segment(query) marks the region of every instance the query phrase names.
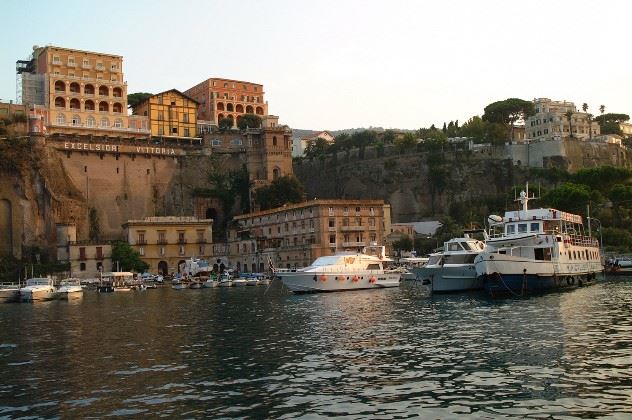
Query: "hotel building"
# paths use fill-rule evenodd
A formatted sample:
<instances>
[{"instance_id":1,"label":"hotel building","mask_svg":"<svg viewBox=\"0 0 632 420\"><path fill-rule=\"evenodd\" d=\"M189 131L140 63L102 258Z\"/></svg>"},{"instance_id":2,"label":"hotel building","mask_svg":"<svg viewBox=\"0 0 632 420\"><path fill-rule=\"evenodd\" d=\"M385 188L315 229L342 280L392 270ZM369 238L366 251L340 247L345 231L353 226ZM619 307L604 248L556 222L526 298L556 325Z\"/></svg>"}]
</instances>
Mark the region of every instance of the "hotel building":
<instances>
[{"instance_id":1,"label":"hotel building","mask_svg":"<svg viewBox=\"0 0 632 420\"><path fill-rule=\"evenodd\" d=\"M128 243L140 254L140 258L149 265L149 272L157 272L164 275L180 271L180 267L188 258L195 257L207 259L211 256L212 230L213 219L199 219L195 217L185 217L167 216L165 217L146 217L141 220L129 220L123 226Z\"/></svg>"},{"instance_id":2,"label":"hotel building","mask_svg":"<svg viewBox=\"0 0 632 420\"><path fill-rule=\"evenodd\" d=\"M526 141L539 141L561 139L571 137L571 125L572 127L572 137L579 140L585 140L600 135L600 128L597 122L590 120L588 113L582 112L578 112L573 102L563 101L555 101L545 98L534 99L535 114L527 118L525 122L526 136ZM570 124L566 114L569 110L573 113Z\"/></svg>"},{"instance_id":3,"label":"hotel building","mask_svg":"<svg viewBox=\"0 0 632 420\"><path fill-rule=\"evenodd\" d=\"M43 106L48 112L45 125L47 133L82 134L91 134L115 136L145 137L149 134L147 118L138 116L127 116L127 84L124 80L123 67L123 57L116 55L77 50L52 46L34 48L31 59L18 61L16 67L21 85L21 101L28 106Z\"/></svg>"},{"instance_id":4,"label":"hotel building","mask_svg":"<svg viewBox=\"0 0 632 420\"><path fill-rule=\"evenodd\" d=\"M237 227L230 231L228 242L225 246L216 246L216 257L227 257L233 267L241 271L263 271L267 269L268 256L277 268L294 268L307 266L320 256L331 255L338 251L356 251L371 243L384 244L385 237L391 230L391 207L382 200L324 200L316 199L296 204L289 204L282 207L236 216L233 219Z\"/></svg>"},{"instance_id":5,"label":"hotel building","mask_svg":"<svg viewBox=\"0 0 632 420\"><path fill-rule=\"evenodd\" d=\"M236 126L241 117L245 114L253 114L263 117L268 115L268 105L265 101L263 85L249 82L218 78L210 78L183 92L185 94L199 103L197 116L199 120L208 121L213 125L217 125L221 119L226 118L233 120L233 126Z\"/></svg>"}]
</instances>

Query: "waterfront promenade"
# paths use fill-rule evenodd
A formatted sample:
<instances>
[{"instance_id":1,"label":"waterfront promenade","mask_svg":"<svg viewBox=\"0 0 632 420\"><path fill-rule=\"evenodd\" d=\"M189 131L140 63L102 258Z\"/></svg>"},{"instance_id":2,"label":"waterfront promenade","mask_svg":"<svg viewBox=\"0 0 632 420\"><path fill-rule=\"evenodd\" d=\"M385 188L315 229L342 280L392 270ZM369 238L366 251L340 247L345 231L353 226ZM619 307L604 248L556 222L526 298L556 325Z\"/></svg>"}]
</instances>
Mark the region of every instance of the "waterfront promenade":
<instances>
[{"instance_id":1,"label":"waterfront promenade","mask_svg":"<svg viewBox=\"0 0 632 420\"><path fill-rule=\"evenodd\" d=\"M395 289L312 295L289 295L277 287L227 288L176 291L166 288L143 292L104 294L86 292L83 300L0 305L0 363L3 375L0 390L0 417L32 416L78 418L118 415L208 418L229 417L280 418L344 416L354 418L420 416L426 418L493 418L534 416L625 417L632 415L632 359L631 278L619 278L567 292L520 300L490 300L477 293L427 297L409 285Z\"/></svg>"}]
</instances>

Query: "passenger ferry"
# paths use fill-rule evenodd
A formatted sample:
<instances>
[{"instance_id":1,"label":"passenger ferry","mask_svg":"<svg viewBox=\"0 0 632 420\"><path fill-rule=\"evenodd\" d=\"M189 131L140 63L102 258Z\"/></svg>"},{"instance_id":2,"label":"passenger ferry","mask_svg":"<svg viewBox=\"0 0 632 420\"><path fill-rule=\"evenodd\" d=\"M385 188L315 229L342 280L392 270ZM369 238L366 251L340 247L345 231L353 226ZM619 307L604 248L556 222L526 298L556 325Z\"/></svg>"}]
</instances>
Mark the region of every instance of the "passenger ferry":
<instances>
[{"instance_id":1,"label":"passenger ferry","mask_svg":"<svg viewBox=\"0 0 632 420\"><path fill-rule=\"evenodd\" d=\"M599 241L591 235L590 228L585 231L581 216L549 208L528 209L528 201L536 197L528 197L528 184L526 190L520 193L521 210L506 212L504 217L492 215L488 219L492 228L486 240L486 249L474 259L477 275L482 278L485 290L493 296L503 294L522 296L556 289L576 287L592 283L604 269L601 260Z\"/></svg>"},{"instance_id":2,"label":"passenger ferry","mask_svg":"<svg viewBox=\"0 0 632 420\"><path fill-rule=\"evenodd\" d=\"M341 252L331 256L323 256L318 258L308 267L292 270L275 270L274 273L291 292L298 293L328 292L398 287L400 282L401 272L393 269L387 267L393 260L385 256L385 247L373 245L362 248L362 252Z\"/></svg>"}]
</instances>

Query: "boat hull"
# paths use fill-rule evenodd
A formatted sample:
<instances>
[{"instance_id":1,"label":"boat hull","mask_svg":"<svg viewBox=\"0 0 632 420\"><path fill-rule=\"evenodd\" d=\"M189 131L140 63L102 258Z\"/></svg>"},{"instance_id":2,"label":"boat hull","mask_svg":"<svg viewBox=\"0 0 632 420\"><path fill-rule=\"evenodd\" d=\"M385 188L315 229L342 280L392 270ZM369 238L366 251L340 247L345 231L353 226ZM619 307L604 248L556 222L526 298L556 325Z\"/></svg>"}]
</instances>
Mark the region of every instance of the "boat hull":
<instances>
[{"instance_id":1,"label":"boat hull","mask_svg":"<svg viewBox=\"0 0 632 420\"><path fill-rule=\"evenodd\" d=\"M78 299L83 297L83 290L80 289L78 290L59 291L58 294L59 299L63 300L67 300Z\"/></svg>"},{"instance_id":2,"label":"boat hull","mask_svg":"<svg viewBox=\"0 0 632 420\"><path fill-rule=\"evenodd\" d=\"M512 274L507 275L496 273L497 274L485 275L481 277L485 291L492 297L508 295L519 296L542 294L552 291L566 289L570 289L593 284L597 278L596 274L590 274L571 276L547 276Z\"/></svg>"},{"instance_id":3,"label":"boat hull","mask_svg":"<svg viewBox=\"0 0 632 420\"><path fill-rule=\"evenodd\" d=\"M52 288L48 289L37 289L33 290L33 289L28 290L22 289L20 291L20 299L23 301L40 301L51 300L55 298L55 290Z\"/></svg>"},{"instance_id":4,"label":"boat hull","mask_svg":"<svg viewBox=\"0 0 632 420\"><path fill-rule=\"evenodd\" d=\"M398 287L400 282L401 273L390 273L386 274L382 273L336 273L294 272L288 272L286 273L277 273L277 275L285 286L293 293L308 293L333 292Z\"/></svg>"},{"instance_id":5,"label":"boat hull","mask_svg":"<svg viewBox=\"0 0 632 420\"><path fill-rule=\"evenodd\" d=\"M413 270L417 279L425 283L426 279L429 287L431 287L432 292L439 293L447 293L474 290L479 290L483 288L483 279L478 277L474 264L466 264L462 265L427 266L419 268Z\"/></svg>"}]
</instances>

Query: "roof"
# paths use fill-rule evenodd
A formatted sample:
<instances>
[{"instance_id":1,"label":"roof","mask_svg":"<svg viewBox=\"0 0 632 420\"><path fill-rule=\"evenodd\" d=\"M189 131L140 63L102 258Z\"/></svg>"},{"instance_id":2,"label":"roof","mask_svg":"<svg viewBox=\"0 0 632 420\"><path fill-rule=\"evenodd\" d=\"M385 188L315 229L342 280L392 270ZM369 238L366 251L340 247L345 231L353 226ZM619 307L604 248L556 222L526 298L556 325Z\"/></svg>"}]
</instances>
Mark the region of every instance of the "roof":
<instances>
[{"instance_id":1,"label":"roof","mask_svg":"<svg viewBox=\"0 0 632 420\"><path fill-rule=\"evenodd\" d=\"M85 53L90 54L101 55L110 57L123 58L123 56L115 54L106 53L90 51L86 50L80 50L62 47L57 46L53 45L48 45L44 46L40 46L41 50L39 50L39 53L33 58L36 58L40 54L47 49L51 48L68 51L76 53Z\"/></svg>"},{"instance_id":2,"label":"roof","mask_svg":"<svg viewBox=\"0 0 632 420\"><path fill-rule=\"evenodd\" d=\"M377 199L315 199L313 200L303 201L303 202L284 205L284 206L266 210L234 216L233 220L243 220L252 217L256 217L273 214L284 211L317 206L342 205L367 205L380 206L389 205L383 201L385 200Z\"/></svg>"},{"instance_id":3,"label":"roof","mask_svg":"<svg viewBox=\"0 0 632 420\"><path fill-rule=\"evenodd\" d=\"M151 98L168 93L173 91L197 104L199 104L199 102L187 95L176 89L170 89L153 95L149 97L140 103L139 102L138 106L146 102Z\"/></svg>"}]
</instances>

